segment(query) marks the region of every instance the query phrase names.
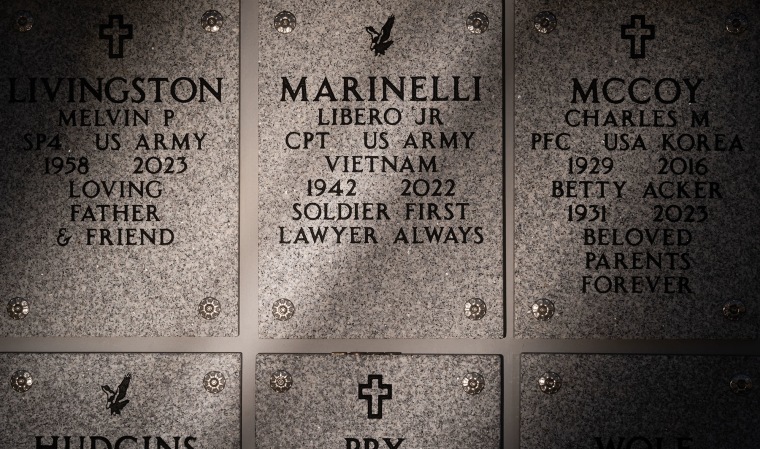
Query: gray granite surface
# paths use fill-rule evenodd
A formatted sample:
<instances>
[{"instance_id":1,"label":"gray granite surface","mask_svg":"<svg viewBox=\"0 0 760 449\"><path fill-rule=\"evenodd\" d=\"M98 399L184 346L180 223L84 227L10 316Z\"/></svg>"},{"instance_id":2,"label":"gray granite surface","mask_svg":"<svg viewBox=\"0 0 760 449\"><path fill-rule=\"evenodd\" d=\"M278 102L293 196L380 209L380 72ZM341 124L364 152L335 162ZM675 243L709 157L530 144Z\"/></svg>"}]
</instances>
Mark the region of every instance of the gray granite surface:
<instances>
[{"instance_id":1,"label":"gray granite surface","mask_svg":"<svg viewBox=\"0 0 760 449\"><path fill-rule=\"evenodd\" d=\"M418 1L356 2L345 0L330 2L307 1L285 2L267 0L260 3L259 86L259 327L262 338L500 338L504 335L503 246L503 112L502 4L495 1ZM398 157L399 168L407 156L417 171L382 171L380 158L375 172L369 172L369 159L360 159L362 172L331 171L325 157ZM325 77L331 85L337 100L299 101L283 100L283 76L296 88L302 77L306 77L307 100L314 100ZM339 203L371 204L367 219L328 220L317 212L325 202L333 215ZM391 93L387 101L370 101L369 77L377 77L378 99L382 98L382 76L398 85L403 75L406 85L404 102ZM328 123L332 123L332 108L363 109L365 125L319 125L319 109ZM460 95L475 98L473 77L480 77L480 101L432 101L432 77L438 77L440 97L453 98L453 76L460 76ZM394 16L390 39L394 43L378 56L370 48L373 36L365 29L371 26L377 33ZM318 137L308 148L288 148L286 140L290 132L327 132L323 148ZM405 180L416 181L443 182L435 197L435 184L426 196L403 196ZM328 188L340 179L344 195L308 195L308 180L328 180ZM324 242L315 243L310 231L332 227L357 227L357 243L351 243L348 228L338 244L335 231L329 230ZM484 300L488 313L478 322L464 315L465 303L474 297ZM290 11L298 21L290 34L279 33L273 24L276 14ZM488 16L488 29L479 35L466 29L467 16L478 11ZM290 320L276 321L271 308L280 298L292 301L295 311ZM398 124L369 123L370 108L378 109L381 120L388 109L396 108L402 116ZM442 124L415 125L422 108L439 108ZM411 77L426 77L421 92L427 101L411 101ZM343 77L355 77L360 101L352 94L343 101ZM377 133L387 133L388 148L365 148L365 132L371 147ZM441 148L441 133L458 133L458 148ZM432 204L441 212L438 217L431 214L419 219L419 203ZM420 170L419 158L436 159L436 172ZM305 219L293 210L310 203L313 220ZM430 243L426 229L444 234L439 243ZM422 148L424 132L431 133L433 148ZM447 221L444 210L448 202L456 211ZM419 148L404 147L411 133ZM425 243L413 243L415 226ZM472 133L469 149L465 147L463 133ZM349 196L349 179L356 182L355 195ZM467 203L464 218L454 203ZM406 218L406 203L412 203L410 220ZM378 203L386 207L387 217L380 215ZM299 135L291 136L291 147L298 142ZM456 183L450 197L448 180ZM397 238L402 228L408 241ZM398 114L392 111L389 120L394 122ZM373 231L374 241L364 236Z\"/></svg>"},{"instance_id":2,"label":"gray granite surface","mask_svg":"<svg viewBox=\"0 0 760 449\"><path fill-rule=\"evenodd\" d=\"M413 449L442 448L501 448L502 361L500 356L448 355L396 355L264 354L256 357L256 447L264 449L297 448L346 448L356 444L346 439L359 440L364 448L364 439L380 441L380 447L387 447L381 438L390 438L395 445L403 437L401 448ZM383 383L392 385L391 399L383 401L382 419L368 419L367 401L358 399L359 384L368 384L368 375L381 374ZM462 387L463 377L472 372L481 373L485 383L480 394L468 395ZM283 369L292 376L292 387L284 392L276 392L270 386L270 375Z\"/></svg>"},{"instance_id":3,"label":"gray granite surface","mask_svg":"<svg viewBox=\"0 0 760 449\"><path fill-rule=\"evenodd\" d=\"M757 231L760 220L760 186L756 172L758 165L758 137L760 32L757 26L760 4L750 0L641 1L629 0L616 2L517 0L515 14L515 286L514 335L521 338L609 338L634 339L757 338L760 330L757 292L760 288L760 242ZM653 39L646 40L644 58L631 58L630 40L622 38L623 27L637 21L636 15L645 16L643 25L655 27ZM606 220L569 221L569 206L606 206ZM542 297L555 302L556 314L548 321L539 321L531 314L531 306ZM543 11L551 11L558 20L555 31L543 35L534 28L534 16ZM721 309L732 300L743 301L747 313L736 321L726 320ZM734 12L749 18L744 33L730 34L725 21ZM593 158L612 160L612 170L592 173ZM590 167L580 175L578 163L570 174L570 159L584 157ZM599 102L581 99L595 78ZM598 183L591 185L587 199L580 182L607 183L604 199ZM632 239L620 245L611 244L613 230ZM577 126L585 113L592 116L598 112L600 121ZM626 183L619 198L612 182ZM631 146L614 145L625 133ZM708 126L692 120L707 113ZM647 231L655 241L638 244ZM682 241L661 237L666 233L681 235ZM557 149L556 137L565 132L560 145L568 149ZM581 87L574 100L574 78ZM552 134L544 150L545 133ZM608 244L598 244L602 232ZM562 188L555 198L555 181ZM654 93L659 83L660 102ZM612 149L606 149L605 134ZM568 186L576 189L568 196Z\"/></svg>"},{"instance_id":4,"label":"gray granite surface","mask_svg":"<svg viewBox=\"0 0 760 449\"><path fill-rule=\"evenodd\" d=\"M584 448L595 449L605 447L719 449L755 449L759 440L758 413L760 409L757 380L760 375L760 357L704 356L594 355L559 354L522 354L521 359L520 400L520 449ZM559 374L563 382L555 394L546 394L538 389L538 380L548 371ZM729 383L737 375L746 375L754 380L753 388L745 394L734 394Z\"/></svg>"},{"instance_id":5,"label":"gray granite surface","mask_svg":"<svg viewBox=\"0 0 760 449\"><path fill-rule=\"evenodd\" d=\"M0 12L0 130L0 306L16 296L29 300L29 314L22 322L0 317L0 336L233 336L238 334L239 4L237 0L202 1L172 0L67 1L15 0L3 2ZM139 242L142 230L167 229L174 233L172 244L118 245L118 229L137 229L131 243ZM122 58L109 58L109 40L101 38L101 26L112 22L109 16L121 16L123 47ZM222 311L214 321L198 317L198 305L206 296L218 299ZM200 18L210 9L219 10L225 21L217 33L206 32ZM18 32L15 24L18 10L30 12L33 23L30 31ZM56 172L53 158L70 158L78 168L74 173ZM121 195L121 184L147 185L144 195ZM82 77L97 90L98 79L102 79L101 101L82 86ZM220 101L200 81L201 77L218 91L217 78L222 78ZM181 143L187 136L187 148L172 147L174 133ZM57 133L61 148L46 146ZM63 238L71 237L66 246L59 245L59 234L65 228ZM46 135L41 149L36 150L37 134ZM167 109L175 114L167 126L164 120ZM100 236L103 229L110 233L112 245ZM117 134L122 148L114 150L113 134ZM81 157L88 158L88 168L79 170ZM159 133L168 149L155 142ZM46 157L54 170L46 175ZM135 120L135 110L149 122ZM195 135L204 136L199 148ZM122 211L114 218L114 204ZM164 231L165 244L173 238ZM27 140L35 143L27 152ZM29 90L34 82L34 98Z\"/></svg>"},{"instance_id":6,"label":"gray granite surface","mask_svg":"<svg viewBox=\"0 0 760 449\"><path fill-rule=\"evenodd\" d=\"M0 354L0 400L3 411L0 415L0 448L36 448L36 437L44 445L53 444L53 437L58 436L58 449L66 448L64 437L70 437L71 448L79 448L81 436L85 438L85 448L114 447L120 438L132 436L140 443L125 439L119 447L143 447L146 437L150 437L146 447L158 448L158 436L174 448L175 437L179 437L179 448L241 448L241 354L177 353L134 353L40 354ZM114 404L129 400L116 415L108 407L105 385L118 394L118 388L127 374L131 376L125 396ZM29 390L23 393L13 390L8 380L19 369L32 374L33 384ZM204 378L208 372L222 372L226 381L224 388L217 393L210 393L204 387ZM91 437L103 437L108 443Z\"/></svg>"}]
</instances>

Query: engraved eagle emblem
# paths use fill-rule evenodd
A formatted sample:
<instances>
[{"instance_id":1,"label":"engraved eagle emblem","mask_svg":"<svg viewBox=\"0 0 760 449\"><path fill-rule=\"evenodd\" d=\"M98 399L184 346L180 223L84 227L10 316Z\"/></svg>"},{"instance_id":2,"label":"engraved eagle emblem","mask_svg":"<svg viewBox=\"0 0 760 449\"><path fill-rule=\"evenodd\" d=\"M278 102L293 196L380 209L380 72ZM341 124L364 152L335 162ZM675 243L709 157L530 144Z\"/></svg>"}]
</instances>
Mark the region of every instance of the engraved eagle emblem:
<instances>
[{"instance_id":1,"label":"engraved eagle emblem","mask_svg":"<svg viewBox=\"0 0 760 449\"><path fill-rule=\"evenodd\" d=\"M393 44L393 41L389 41L392 28L395 20L395 16L391 15L378 33L372 26L366 27L366 30L372 37L370 49L374 51L376 56L380 55L384 55L386 50Z\"/></svg>"},{"instance_id":2,"label":"engraved eagle emblem","mask_svg":"<svg viewBox=\"0 0 760 449\"><path fill-rule=\"evenodd\" d=\"M131 380L131 375L129 372L124 378L115 391L107 385L100 386L107 395L107 404L106 408L110 409L112 415L120 415L121 411L130 401L124 399Z\"/></svg>"}]
</instances>

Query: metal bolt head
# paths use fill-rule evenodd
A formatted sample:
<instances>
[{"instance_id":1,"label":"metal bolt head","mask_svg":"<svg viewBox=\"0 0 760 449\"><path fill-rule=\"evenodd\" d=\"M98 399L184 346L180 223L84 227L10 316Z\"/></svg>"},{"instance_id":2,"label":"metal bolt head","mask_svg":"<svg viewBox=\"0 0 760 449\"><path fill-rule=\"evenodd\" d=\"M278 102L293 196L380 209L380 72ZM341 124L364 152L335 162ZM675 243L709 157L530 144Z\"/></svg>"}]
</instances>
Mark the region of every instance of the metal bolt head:
<instances>
[{"instance_id":1,"label":"metal bolt head","mask_svg":"<svg viewBox=\"0 0 760 449\"><path fill-rule=\"evenodd\" d=\"M751 378L746 375L740 374L735 376L734 376L730 382L730 387L732 391L736 394L746 394L753 389L753 383Z\"/></svg>"},{"instance_id":2,"label":"metal bolt head","mask_svg":"<svg viewBox=\"0 0 760 449\"><path fill-rule=\"evenodd\" d=\"M205 31L210 32L216 32L220 30L224 22L224 18L221 13L215 10L209 10L204 13L201 19L201 24Z\"/></svg>"},{"instance_id":3,"label":"metal bolt head","mask_svg":"<svg viewBox=\"0 0 760 449\"><path fill-rule=\"evenodd\" d=\"M26 371L20 370L13 373L10 380L11 385L14 390L18 392L26 392L32 387L33 383L33 379L31 373Z\"/></svg>"},{"instance_id":4,"label":"metal bolt head","mask_svg":"<svg viewBox=\"0 0 760 449\"><path fill-rule=\"evenodd\" d=\"M748 20L747 16L743 14L738 12L734 12L726 18L726 29L729 33L734 34L740 34L744 32L747 28L748 24Z\"/></svg>"},{"instance_id":5,"label":"metal bolt head","mask_svg":"<svg viewBox=\"0 0 760 449\"><path fill-rule=\"evenodd\" d=\"M477 395L483 390L485 385L485 381L483 377L480 373L472 372L465 375L462 381L462 386L466 393L470 395Z\"/></svg>"},{"instance_id":6,"label":"metal bolt head","mask_svg":"<svg viewBox=\"0 0 760 449\"><path fill-rule=\"evenodd\" d=\"M551 12L545 11L537 14L534 19L534 26L537 31L543 34L547 34L551 32L556 29L557 23L557 17Z\"/></svg>"},{"instance_id":7,"label":"metal bolt head","mask_svg":"<svg viewBox=\"0 0 760 449\"><path fill-rule=\"evenodd\" d=\"M489 22L488 18L485 14L478 12L474 12L468 16L466 24L467 28L471 33L476 34L480 34L484 32L488 29Z\"/></svg>"},{"instance_id":8,"label":"metal bolt head","mask_svg":"<svg viewBox=\"0 0 760 449\"><path fill-rule=\"evenodd\" d=\"M282 393L287 391L291 388L293 381L291 374L285 370L279 370L271 374L270 379L270 386L275 392Z\"/></svg>"},{"instance_id":9,"label":"metal bolt head","mask_svg":"<svg viewBox=\"0 0 760 449\"><path fill-rule=\"evenodd\" d=\"M547 372L539 378L538 383L539 389L543 392L547 394L553 394L557 392L560 388L562 384L562 380L560 376L556 373L551 372Z\"/></svg>"},{"instance_id":10,"label":"metal bolt head","mask_svg":"<svg viewBox=\"0 0 760 449\"><path fill-rule=\"evenodd\" d=\"M221 306L220 302L216 299L212 297L205 297L200 303L198 307L198 312L201 317L207 320L211 320L216 318L220 315L221 311Z\"/></svg>"},{"instance_id":11,"label":"metal bolt head","mask_svg":"<svg viewBox=\"0 0 760 449\"><path fill-rule=\"evenodd\" d=\"M222 373L218 371L211 371L204 376L203 383L204 387L209 393L216 394L220 393L224 389L226 385L226 376Z\"/></svg>"},{"instance_id":12,"label":"metal bolt head","mask_svg":"<svg viewBox=\"0 0 760 449\"><path fill-rule=\"evenodd\" d=\"M537 301L533 304L532 308L532 312L535 318L542 321L547 321L551 319L555 312L555 307L552 301L542 298Z\"/></svg>"},{"instance_id":13,"label":"metal bolt head","mask_svg":"<svg viewBox=\"0 0 760 449\"><path fill-rule=\"evenodd\" d=\"M752 378L746 375L742 374L738 374L731 379L730 384L731 390L736 394L745 394L752 390L753 386Z\"/></svg>"},{"instance_id":14,"label":"metal bolt head","mask_svg":"<svg viewBox=\"0 0 760 449\"><path fill-rule=\"evenodd\" d=\"M275 16L274 21L274 25L278 32L285 34L292 32L296 25L296 18L293 14L288 11L283 11Z\"/></svg>"},{"instance_id":15,"label":"metal bolt head","mask_svg":"<svg viewBox=\"0 0 760 449\"><path fill-rule=\"evenodd\" d=\"M731 300L726 303L723 308L723 313L726 319L733 321L739 320L746 312L746 306L741 301L735 300Z\"/></svg>"},{"instance_id":16,"label":"metal bolt head","mask_svg":"<svg viewBox=\"0 0 760 449\"><path fill-rule=\"evenodd\" d=\"M29 305L28 301L22 298L17 298L10 299L7 306L7 312L10 317L15 320L22 320L28 315L29 311Z\"/></svg>"},{"instance_id":17,"label":"metal bolt head","mask_svg":"<svg viewBox=\"0 0 760 449\"><path fill-rule=\"evenodd\" d=\"M283 298L276 300L272 307L272 313L275 319L279 321L285 321L290 319L294 315L295 309L294 305L291 301L287 299Z\"/></svg>"},{"instance_id":18,"label":"metal bolt head","mask_svg":"<svg viewBox=\"0 0 760 449\"><path fill-rule=\"evenodd\" d=\"M464 310L465 312L465 316L471 320L479 320L483 318L486 314L487 309L485 303L482 299L478 298L473 298L466 301Z\"/></svg>"},{"instance_id":19,"label":"metal bolt head","mask_svg":"<svg viewBox=\"0 0 760 449\"><path fill-rule=\"evenodd\" d=\"M14 26L17 31L22 32L27 32L31 30L33 26L34 19L30 11L17 11L15 17L14 22Z\"/></svg>"}]
</instances>

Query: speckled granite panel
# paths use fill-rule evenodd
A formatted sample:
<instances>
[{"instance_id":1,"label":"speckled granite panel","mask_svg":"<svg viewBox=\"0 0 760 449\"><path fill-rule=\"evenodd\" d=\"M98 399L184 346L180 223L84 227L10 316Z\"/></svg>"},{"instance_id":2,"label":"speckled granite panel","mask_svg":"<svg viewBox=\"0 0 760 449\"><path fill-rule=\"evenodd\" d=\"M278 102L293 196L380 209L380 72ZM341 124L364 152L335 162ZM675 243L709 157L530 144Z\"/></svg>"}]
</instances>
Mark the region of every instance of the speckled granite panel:
<instances>
[{"instance_id":1,"label":"speckled granite panel","mask_svg":"<svg viewBox=\"0 0 760 449\"><path fill-rule=\"evenodd\" d=\"M47 447L69 448L66 442L67 436L72 449L80 447L80 438L84 438L84 448L146 448L175 447L175 438L179 441L177 448L241 448L241 356L237 354L210 354L206 353L184 354L91 353L85 354L7 354L0 354L1 379L0 386L0 429L1 447L19 449ZM33 380L31 388L24 393L13 390L8 380L18 370L30 372ZM204 377L211 372L223 373L225 386L215 394L204 389ZM169 444L161 447L159 438Z\"/></svg>"},{"instance_id":2,"label":"speckled granite panel","mask_svg":"<svg viewBox=\"0 0 760 449\"><path fill-rule=\"evenodd\" d=\"M69 1L11 0L0 5L0 103L0 255L0 304L5 311L7 301L18 296L29 302L29 314L22 322L0 317L0 336L236 336L238 329L239 1L169 0ZM213 321L200 318L197 307L206 296L219 300L220 313ZM210 9L218 10L224 22L218 32L206 32L201 24L202 15ZM19 11L24 11L31 30L18 32Z\"/></svg>"},{"instance_id":3,"label":"speckled granite panel","mask_svg":"<svg viewBox=\"0 0 760 449\"><path fill-rule=\"evenodd\" d=\"M515 336L523 338L618 338L627 339L758 338L760 324L757 292L760 288L760 179L757 175L758 149L757 117L760 110L760 28L756 27L760 3L749 0L640 1L628 0L617 2L517 0L515 18ZM557 312L548 322L535 319L530 307L542 297L553 301ZM537 33L533 17L547 10L556 17L556 29L548 34ZM747 312L735 322L724 318L723 306L739 299Z\"/></svg>"},{"instance_id":4,"label":"speckled granite panel","mask_svg":"<svg viewBox=\"0 0 760 449\"><path fill-rule=\"evenodd\" d=\"M521 359L520 430L520 449L578 448L588 449L611 448L708 449L712 448L755 449L760 438L758 414L760 403L756 382L760 374L760 358L755 357L538 354L524 354ZM538 380L548 371L559 374L563 382L555 394L546 394L538 389ZM754 388L744 394L735 394L730 387L731 379L740 374L754 378Z\"/></svg>"},{"instance_id":5,"label":"speckled granite panel","mask_svg":"<svg viewBox=\"0 0 760 449\"><path fill-rule=\"evenodd\" d=\"M286 2L267 0L260 3L259 85L260 135L259 170L259 335L268 338L500 338L504 335L503 248L503 6L497 1L313 1ZM465 317L465 303L474 297L483 300L488 312L479 322ZM273 20L283 9L292 13L298 22L290 34L279 33ZM291 300L295 310L291 319L278 321L271 310L278 299ZM472 34L465 25L473 12L486 14L489 28L481 34ZM431 110L436 108L438 120L431 120Z\"/></svg>"},{"instance_id":6,"label":"speckled granite panel","mask_svg":"<svg viewBox=\"0 0 760 449\"><path fill-rule=\"evenodd\" d=\"M397 447L411 449L444 448L501 448L501 405L502 389L500 356L443 355L312 355L268 354L258 356L256 366L256 447L269 449L290 448L322 448ZM283 369L293 378L291 388L281 393L270 387L270 376ZM484 383L480 394L467 394L461 385L467 373L479 373ZM374 397L371 411L367 401L358 397L363 384L376 387L362 390L365 394ZM378 414L376 404L382 394L392 398L382 400L381 418L368 419L369 413ZM370 381L370 375L380 375L383 379ZM379 446L374 446L372 440L379 442Z\"/></svg>"}]
</instances>

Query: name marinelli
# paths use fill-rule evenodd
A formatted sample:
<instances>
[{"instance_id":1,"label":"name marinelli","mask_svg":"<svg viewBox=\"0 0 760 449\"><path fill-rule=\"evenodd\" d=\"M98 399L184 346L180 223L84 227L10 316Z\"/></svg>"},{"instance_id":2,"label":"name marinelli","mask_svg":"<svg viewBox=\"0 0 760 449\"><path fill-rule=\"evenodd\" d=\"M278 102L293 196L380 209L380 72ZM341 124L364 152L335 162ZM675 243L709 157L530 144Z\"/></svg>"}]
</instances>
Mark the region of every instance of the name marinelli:
<instances>
[{"instance_id":1,"label":"name marinelli","mask_svg":"<svg viewBox=\"0 0 760 449\"><path fill-rule=\"evenodd\" d=\"M360 78L345 76L333 79L325 77L319 80L314 80L304 76L296 80L288 77L282 77L281 96L280 101L299 101L308 102L331 101L356 102L369 101L405 101L456 102L481 101L481 76L408 76L386 77L371 76Z\"/></svg>"}]
</instances>

